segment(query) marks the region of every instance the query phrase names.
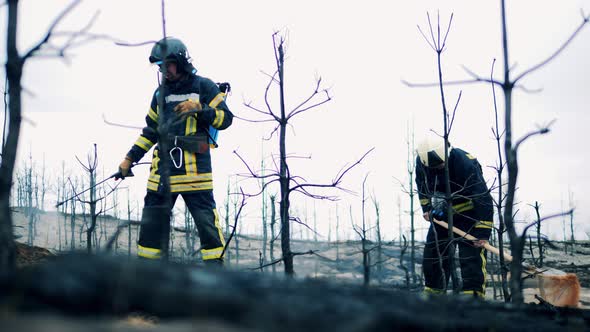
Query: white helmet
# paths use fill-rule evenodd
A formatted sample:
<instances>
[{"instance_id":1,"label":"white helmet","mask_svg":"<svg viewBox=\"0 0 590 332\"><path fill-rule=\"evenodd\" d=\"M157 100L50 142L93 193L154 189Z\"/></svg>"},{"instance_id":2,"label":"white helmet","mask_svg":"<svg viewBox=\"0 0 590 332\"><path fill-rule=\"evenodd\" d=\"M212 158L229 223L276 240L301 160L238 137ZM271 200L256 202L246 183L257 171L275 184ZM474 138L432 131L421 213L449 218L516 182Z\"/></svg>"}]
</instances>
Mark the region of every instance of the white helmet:
<instances>
[{"instance_id":1,"label":"white helmet","mask_svg":"<svg viewBox=\"0 0 590 332\"><path fill-rule=\"evenodd\" d=\"M424 166L429 167L435 167L439 166L444 162L445 156L444 145L444 141L442 138L434 139L429 138L425 139L419 143L416 151L421 162ZM452 148L449 142L449 153Z\"/></svg>"}]
</instances>

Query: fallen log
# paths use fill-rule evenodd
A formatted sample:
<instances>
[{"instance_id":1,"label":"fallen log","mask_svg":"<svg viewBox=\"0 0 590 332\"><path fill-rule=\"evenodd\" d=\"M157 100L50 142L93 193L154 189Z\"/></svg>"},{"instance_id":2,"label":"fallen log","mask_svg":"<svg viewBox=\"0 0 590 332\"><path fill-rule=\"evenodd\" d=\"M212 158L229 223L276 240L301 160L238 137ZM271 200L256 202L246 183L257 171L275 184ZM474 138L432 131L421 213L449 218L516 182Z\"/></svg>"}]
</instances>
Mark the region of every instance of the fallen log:
<instances>
[{"instance_id":1,"label":"fallen log","mask_svg":"<svg viewBox=\"0 0 590 332\"><path fill-rule=\"evenodd\" d=\"M550 310L540 305L528 304L520 306L452 296L425 297L420 294L401 291L341 284L333 282L275 277L257 272L207 269L196 266L131 259L125 257L72 254L48 259L43 263L17 271L16 275L3 277L0 281L0 304L4 312L23 313L57 313L64 317L101 317L105 319L141 312L158 317L160 324L177 320L208 320L222 322L237 328L267 331L388 331L393 330L436 331L560 331L571 329L584 330L590 328L590 312L571 308L558 308ZM90 326L86 331L94 331Z\"/></svg>"}]
</instances>

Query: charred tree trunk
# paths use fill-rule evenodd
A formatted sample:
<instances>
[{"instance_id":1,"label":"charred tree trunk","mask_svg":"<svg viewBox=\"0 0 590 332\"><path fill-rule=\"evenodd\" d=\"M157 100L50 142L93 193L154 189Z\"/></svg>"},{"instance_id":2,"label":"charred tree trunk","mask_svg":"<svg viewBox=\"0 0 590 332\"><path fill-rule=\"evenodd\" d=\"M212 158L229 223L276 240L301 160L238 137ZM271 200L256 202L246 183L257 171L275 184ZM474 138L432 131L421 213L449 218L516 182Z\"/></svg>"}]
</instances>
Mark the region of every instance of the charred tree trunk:
<instances>
[{"instance_id":1,"label":"charred tree trunk","mask_svg":"<svg viewBox=\"0 0 590 332\"><path fill-rule=\"evenodd\" d=\"M17 146L20 132L21 116L21 82L24 60L19 56L16 43L17 32L18 0L8 0L7 54L6 73L8 82L9 102L9 120L8 133L5 144L2 148L2 160L0 168L0 271L5 271L6 274L12 274L16 268L15 247L13 228L13 222L10 207L10 193L12 184L14 167L16 158Z\"/></svg>"},{"instance_id":2,"label":"charred tree trunk","mask_svg":"<svg viewBox=\"0 0 590 332\"><path fill-rule=\"evenodd\" d=\"M228 180L227 188L226 199L224 207L225 213L225 226L226 224L225 238L229 238L230 234L231 234L230 225L229 215L230 207L229 209L230 201L230 183ZM228 265L231 264L231 251L229 247L227 249L224 257L227 262Z\"/></svg>"},{"instance_id":3,"label":"charred tree trunk","mask_svg":"<svg viewBox=\"0 0 590 332\"><path fill-rule=\"evenodd\" d=\"M542 267L543 265L543 261L544 257L543 252L543 248L541 236L541 223L540 210L539 212L540 207L538 203L538 201L536 201L534 207L536 212L537 222L536 229L537 233L537 237L538 255L539 255L537 267Z\"/></svg>"},{"instance_id":4,"label":"charred tree trunk","mask_svg":"<svg viewBox=\"0 0 590 332\"><path fill-rule=\"evenodd\" d=\"M70 248L72 251L75 250L75 231L76 211L76 203L72 201L71 207L70 226Z\"/></svg>"},{"instance_id":5,"label":"charred tree trunk","mask_svg":"<svg viewBox=\"0 0 590 332\"><path fill-rule=\"evenodd\" d=\"M270 230L271 236L269 246L269 251L270 261L273 262L275 261L274 254L275 232L276 219L276 207L275 203L276 197L275 195L271 195L270 198L271 203ZM276 267L275 269L276 264L272 264L272 272L275 273L276 271Z\"/></svg>"},{"instance_id":6,"label":"charred tree trunk","mask_svg":"<svg viewBox=\"0 0 590 332\"><path fill-rule=\"evenodd\" d=\"M91 189L89 194L90 198L89 202L90 210L91 224L86 231L87 251L90 254L92 251L92 242L93 232L94 234L97 222L96 206L97 202L96 197L96 177L95 168L89 167L89 185Z\"/></svg>"},{"instance_id":7,"label":"charred tree trunk","mask_svg":"<svg viewBox=\"0 0 590 332\"><path fill-rule=\"evenodd\" d=\"M127 228L128 236L128 256L131 257L131 213L130 202L129 191L128 189L127 210L127 220L128 224Z\"/></svg>"},{"instance_id":8,"label":"charred tree trunk","mask_svg":"<svg viewBox=\"0 0 590 332\"><path fill-rule=\"evenodd\" d=\"M293 257L290 246L290 225L289 206L290 208L289 196L290 192L289 187L289 177L286 159L286 135L287 125L284 95L284 58L283 43L278 46L279 57L278 62L278 68L280 100L280 104L281 120L279 126L279 136L280 160L279 179L281 199L280 204L281 234L281 246L285 273L290 276L294 276Z\"/></svg>"},{"instance_id":9,"label":"charred tree trunk","mask_svg":"<svg viewBox=\"0 0 590 332\"><path fill-rule=\"evenodd\" d=\"M261 217L262 235L262 254L260 258L262 262L261 265L265 264L267 260L267 252L268 236L267 227L268 223L267 218L267 203L265 185L264 177L261 178L261 186L263 190L261 197L262 202L261 211L262 219ZM262 159L261 164L261 168L263 172L264 172L264 159ZM264 176L264 173L262 175Z\"/></svg>"}]
</instances>

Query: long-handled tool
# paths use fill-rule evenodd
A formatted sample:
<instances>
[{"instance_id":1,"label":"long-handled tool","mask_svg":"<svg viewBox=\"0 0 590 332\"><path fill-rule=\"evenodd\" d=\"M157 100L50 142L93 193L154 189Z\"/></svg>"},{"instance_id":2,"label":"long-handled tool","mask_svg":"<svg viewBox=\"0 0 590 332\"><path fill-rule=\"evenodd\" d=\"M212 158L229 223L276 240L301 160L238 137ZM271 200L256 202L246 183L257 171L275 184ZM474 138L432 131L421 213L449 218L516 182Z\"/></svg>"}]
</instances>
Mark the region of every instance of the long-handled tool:
<instances>
[{"instance_id":1,"label":"long-handled tool","mask_svg":"<svg viewBox=\"0 0 590 332\"><path fill-rule=\"evenodd\" d=\"M72 196L62 201L57 203L55 206L56 208L71 200L72 200L78 197L82 194L109 180L116 177L121 178L125 178L121 176L121 172L119 171L115 173L104 179L92 186L80 192L79 192ZM134 175L131 169L132 168L130 168L127 175L124 177L133 177Z\"/></svg>"},{"instance_id":2,"label":"long-handled tool","mask_svg":"<svg viewBox=\"0 0 590 332\"><path fill-rule=\"evenodd\" d=\"M571 307L579 307L580 293L581 289L578 277L574 274L551 268L544 269L540 269L531 265L525 264L523 266L526 272L537 278L540 296L546 301L553 305L562 307L566 306ZM453 232L465 239L471 241L477 241L478 239L471 235L456 227L453 227ZM488 251L500 256L500 250L487 242L482 246ZM446 222L434 219L433 222L447 229L449 227ZM513 257L504 251L504 257L507 262L513 262Z\"/></svg>"}]
</instances>

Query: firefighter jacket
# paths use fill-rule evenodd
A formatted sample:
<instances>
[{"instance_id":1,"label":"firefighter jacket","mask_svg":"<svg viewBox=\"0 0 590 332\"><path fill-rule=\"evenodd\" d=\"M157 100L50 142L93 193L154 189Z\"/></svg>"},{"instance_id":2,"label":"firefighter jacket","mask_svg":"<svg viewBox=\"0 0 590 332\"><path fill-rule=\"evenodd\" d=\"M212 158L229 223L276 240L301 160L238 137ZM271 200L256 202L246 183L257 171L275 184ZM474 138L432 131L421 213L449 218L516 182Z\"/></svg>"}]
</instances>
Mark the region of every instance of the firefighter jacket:
<instances>
[{"instance_id":1,"label":"firefighter jacket","mask_svg":"<svg viewBox=\"0 0 590 332\"><path fill-rule=\"evenodd\" d=\"M160 188L160 169L167 166L170 170L170 189L172 193L182 193L195 192L213 189L211 160L210 151L207 141L210 126L217 130L224 130L231 125L233 117L225 102L225 96L214 82L207 78L199 76L193 73L183 80L165 84L163 91L164 110L160 110L158 104L160 89L156 89L151 100L151 105L145 120L147 125L127 155L133 162L138 162L155 144L147 187L148 191L159 192ZM199 151L188 149L174 149L176 138L199 138L203 139L206 148ZM203 110L187 115L179 115L174 113L174 107L180 103L189 99L200 102ZM161 151L158 141L164 139L158 131L158 126L160 122L168 124L168 151ZM160 157L162 153L167 153L171 156L169 165L162 165Z\"/></svg>"},{"instance_id":2,"label":"firefighter jacket","mask_svg":"<svg viewBox=\"0 0 590 332\"><path fill-rule=\"evenodd\" d=\"M451 192L453 197L452 202L453 220L469 227L469 229L462 229L479 239L489 239L493 225L493 201L484 179L481 166L476 158L463 150L456 148L451 148L448 159ZM444 199L445 194L445 178L444 169L435 169L424 166L417 156L416 165L416 184L423 212L429 212L435 205L432 201Z\"/></svg>"}]
</instances>

